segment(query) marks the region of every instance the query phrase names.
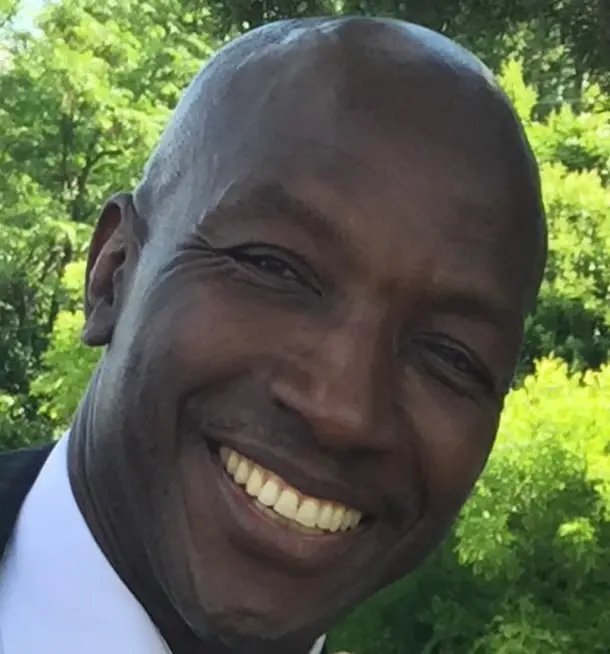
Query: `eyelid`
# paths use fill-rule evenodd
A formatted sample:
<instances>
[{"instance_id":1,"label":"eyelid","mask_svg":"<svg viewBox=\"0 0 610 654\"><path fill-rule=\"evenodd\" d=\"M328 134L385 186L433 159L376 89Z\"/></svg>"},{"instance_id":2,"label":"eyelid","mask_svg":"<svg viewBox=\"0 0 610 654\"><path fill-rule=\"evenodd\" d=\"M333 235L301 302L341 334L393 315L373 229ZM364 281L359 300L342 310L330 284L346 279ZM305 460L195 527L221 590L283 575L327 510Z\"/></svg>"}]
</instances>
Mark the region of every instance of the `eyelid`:
<instances>
[{"instance_id":1,"label":"eyelid","mask_svg":"<svg viewBox=\"0 0 610 654\"><path fill-rule=\"evenodd\" d=\"M254 250L258 249L264 251L282 253L288 257L301 261L307 265L307 262L300 255L289 249L283 246L267 242L251 241L247 241L235 244L234 244L220 248L220 251L226 252L230 252L250 250Z\"/></svg>"},{"instance_id":2,"label":"eyelid","mask_svg":"<svg viewBox=\"0 0 610 654\"><path fill-rule=\"evenodd\" d=\"M318 274L307 260L301 255L283 246L266 242L252 241L248 241L222 248L217 251L228 256L233 256L237 253L258 250L260 255L266 255L280 259L279 255L283 255L287 260L282 262L287 266L295 268L295 273L302 279L303 283L320 296L324 295L322 291L323 285L322 280ZM314 282L306 278L308 275Z\"/></svg>"},{"instance_id":3,"label":"eyelid","mask_svg":"<svg viewBox=\"0 0 610 654\"><path fill-rule=\"evenodd\" d=\"M423 334L419 340L433 344L441 345L448 348L452 348L468 357L477 376L483 385L487 393L494 396L498 395L497 384L495 377L489 368L473 350L465 344L456 340L445 334Z\"/></svg>"}]
</instances>

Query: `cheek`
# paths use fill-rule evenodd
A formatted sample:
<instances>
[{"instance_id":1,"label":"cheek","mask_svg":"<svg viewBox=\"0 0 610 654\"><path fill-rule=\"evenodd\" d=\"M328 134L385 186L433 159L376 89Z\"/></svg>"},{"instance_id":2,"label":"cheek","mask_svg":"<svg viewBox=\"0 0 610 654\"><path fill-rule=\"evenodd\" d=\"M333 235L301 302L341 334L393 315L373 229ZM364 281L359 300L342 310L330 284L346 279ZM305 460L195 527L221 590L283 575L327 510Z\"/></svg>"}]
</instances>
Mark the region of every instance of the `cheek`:
<instances>
[{"instance_id":1,"label":"cheek","mask_svg":"<svg viewBox=\"0 0 610 654\"><path fill-rule=\"evenodd\" d=\"M426 483L428 511L453 515L459 511L484 467L496 434L499 412L496 406L490 402L484 407L467 399L461 399L459 405L452 408L450 402L443 405L437 405L437 409L421 419L425 421L425 430L421 429L421 463Z\"/></svg>"},{"instance_id":2,"label":"cheek","mask_svg":"<svg viewBox=\"0 0 610 654\"><path fill-rule=\"evenodd\" d=\"M418 407L411 412L412 442L413 451L417 451L417 462L423 503L421 516L416 526L388 550L384 574L381 578L381 586L390 583L409 573L428 557L445 536L467 498L486 461L494 439L498 420L497 407L482 407L462 398L457 404L447 400L430 402L430 397L416 399L413 394L413 405Z\"/></svg>"},{"instance_id":3,"label":"cheek","mask_svg":"<svg viewBox=\"0 0 610 654\"><path fill-rule=\"evenodd\" d=\"M211 283L189 289L188 298L168 308L164 323L158 330L159 338L170 339L174 371L183 386L194 385L208 381L211 375L230 376L248 371L262 372L273 361L277 361L293 350L308 322L302 314L263 304L241 294L228 293L222 284Z\"/></svg>"}]
</instances>

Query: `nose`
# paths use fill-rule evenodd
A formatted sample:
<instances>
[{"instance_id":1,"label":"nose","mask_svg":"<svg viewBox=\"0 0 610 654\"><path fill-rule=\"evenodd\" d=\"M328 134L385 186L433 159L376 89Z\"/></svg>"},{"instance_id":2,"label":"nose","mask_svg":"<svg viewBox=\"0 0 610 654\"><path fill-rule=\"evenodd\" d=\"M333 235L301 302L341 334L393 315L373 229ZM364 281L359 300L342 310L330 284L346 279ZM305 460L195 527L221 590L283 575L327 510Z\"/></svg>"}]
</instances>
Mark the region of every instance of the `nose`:
<instances>
[{"instance_id":1,"label":"nose","mask_svg":"<svg viewBox=\"0 0 610 654\"><path fill-rule=\"evenodd\" d=\"M362 315L358 315L318 335L315 340L296 361L292 361L273 382L273 393L280 403L301 415L311 426L321 446L339 450L370 449L375 447L377 434L381 429L382 400L389 392L382 373L382 349L379 321Z\"/></svg>"}]
</instances>

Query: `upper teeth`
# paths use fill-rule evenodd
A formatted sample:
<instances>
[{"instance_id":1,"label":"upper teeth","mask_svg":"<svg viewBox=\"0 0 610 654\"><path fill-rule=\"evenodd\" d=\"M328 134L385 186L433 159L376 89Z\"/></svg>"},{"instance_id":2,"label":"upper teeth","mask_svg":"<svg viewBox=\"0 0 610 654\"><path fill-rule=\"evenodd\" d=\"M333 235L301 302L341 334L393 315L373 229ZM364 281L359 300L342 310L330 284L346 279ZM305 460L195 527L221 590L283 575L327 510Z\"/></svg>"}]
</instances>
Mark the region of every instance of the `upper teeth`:
<instances>
[{"instance_id":1,"label":"upper teeth","mask_svg":"<svg viewBox=\"0 0 610 654\"><path fill-rule=\"evenodd\" d=\"M247 494L257 499L259 503L285 518L308 528L333 532L350 530L359 524L362 514L358 511L337 503L304 495L273 473L264 469L238 453L221 446L220 455L226 470L236 483L244 488Z\"/></svg>"}]
</instances>

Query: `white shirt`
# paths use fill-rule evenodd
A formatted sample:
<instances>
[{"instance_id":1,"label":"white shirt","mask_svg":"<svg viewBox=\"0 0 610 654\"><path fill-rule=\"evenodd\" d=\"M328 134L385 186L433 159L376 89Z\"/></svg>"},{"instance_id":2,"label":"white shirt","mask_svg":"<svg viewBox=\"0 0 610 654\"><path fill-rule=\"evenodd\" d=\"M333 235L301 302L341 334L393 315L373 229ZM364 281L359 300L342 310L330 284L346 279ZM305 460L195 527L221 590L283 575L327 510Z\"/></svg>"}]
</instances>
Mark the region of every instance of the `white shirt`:
<instances>
[{"instance_id":1,"label":"white shirt","mask_svg":"<svg viewBox=\"0 0 610 654\"><path fill-rule=\"evenodd\" d=\"M67 434L53 449L28 495L21 510L11 542L0 567L0 654L172 654L145 611L105 558L91 534L76 504L69 481L67 465ZM319 654L325 641L323 636L314 645L311 654Z\"/></svg>"}]
</instances>

